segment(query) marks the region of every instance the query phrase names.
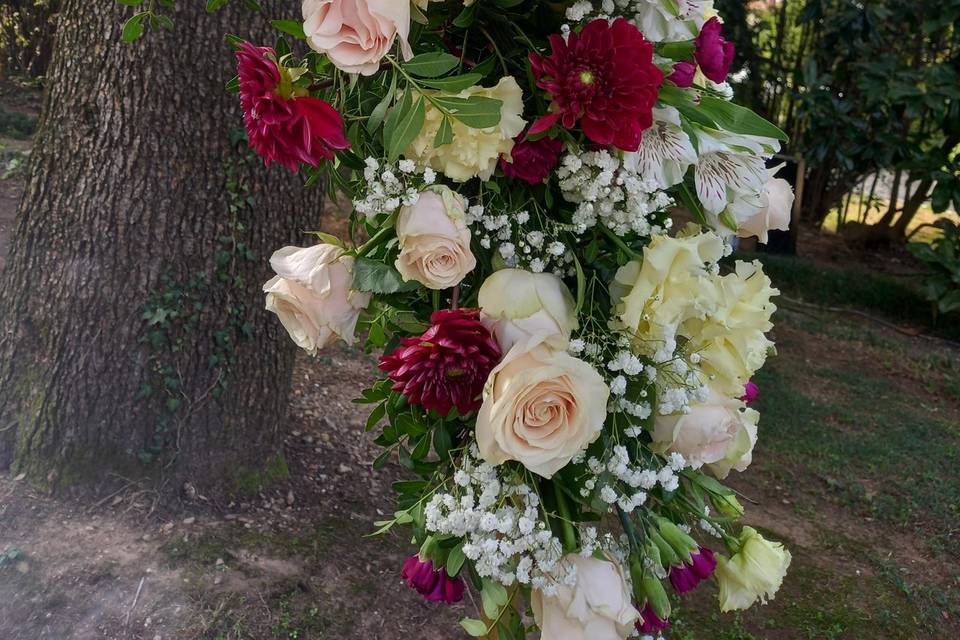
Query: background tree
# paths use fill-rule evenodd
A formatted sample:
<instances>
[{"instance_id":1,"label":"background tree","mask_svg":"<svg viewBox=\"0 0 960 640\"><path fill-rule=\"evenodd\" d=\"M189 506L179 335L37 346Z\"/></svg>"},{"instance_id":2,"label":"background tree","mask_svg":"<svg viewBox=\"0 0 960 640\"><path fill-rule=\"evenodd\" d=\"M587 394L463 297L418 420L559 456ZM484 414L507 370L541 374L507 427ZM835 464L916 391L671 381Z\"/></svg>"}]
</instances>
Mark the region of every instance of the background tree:
<instances>
[{"instance_id":1,"label":"background tree","mask_svg":"<svg viewBox=\"0 0 960 640\"><path fill-rule=\"evenodd\" d=\"M277 340L281 327L262 310L261 284L267 279L269 253L294 239L291 234L317 225L323 197L320 189L303 190L302 178L251 161L233 129L241 123L236 98L223 90L235 61L222 36L229 32L257 41L271 31L265 19L238 6L208 16L201 2L180 3L167 11L177 28L158 32L132 45L120 42L126 11L115 3L66 0L61 5L56 44L28 183L22 199L8 264L0 282L0 464L57 488L96 489L114 473L130 478L164 478L174 488L187 477L200 487L268 466L282 473L278 433L285 417L293 355L289 340ZM292 11L286 2L263 3L267 10Z\"/></svg>"},{"instance_id":2,"label":"background tree","mask_svg":"<svg viewBox=\"0 0 960 640\"><path fill-rule=\"evenodd\" d=\"M44 75L51 58L57 11L58 11L60 0L5 0L0 7L0 72L25 78L36 78Z\"/></svg>"}]
</instances>

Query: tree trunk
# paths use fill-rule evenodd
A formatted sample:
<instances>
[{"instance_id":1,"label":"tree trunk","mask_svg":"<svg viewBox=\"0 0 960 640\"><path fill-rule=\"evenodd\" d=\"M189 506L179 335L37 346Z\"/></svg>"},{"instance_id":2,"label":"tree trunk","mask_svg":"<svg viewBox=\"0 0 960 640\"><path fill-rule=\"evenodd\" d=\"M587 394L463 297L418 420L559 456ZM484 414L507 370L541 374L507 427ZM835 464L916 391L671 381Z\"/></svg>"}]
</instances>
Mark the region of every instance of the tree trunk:
<instances>
[{"instance_id":1,"label":"tree trunk","mask_svg":"<svg viewBox=\"0 0 960 640\"><path fill-rule=\"evenodd\" d=\"M60 10L57 38L28 184L22 198L8 263L0 281L0 464L50 487L76 493L101 490L115 478L162 480L165 487L178 487L186 480L209 490L229 479L249 485L265 467L278 474L285 471L279 447L294 353L279 324L263 310L261 285L268 277L270 253L319 223L323 189L303 190L301 178L275 168L269 172L230 141L231 131L242 125L237 100L223 90L235 61L222 36L229 31L251 39L268 38L265 18L238 8L207 15L202 2L177 2L174 31L149 33L134 45L120 43L120 28L130 13L112 1L66 0ZM276 18L295 11L275 1Z\"/></svg>"}]
</instances>

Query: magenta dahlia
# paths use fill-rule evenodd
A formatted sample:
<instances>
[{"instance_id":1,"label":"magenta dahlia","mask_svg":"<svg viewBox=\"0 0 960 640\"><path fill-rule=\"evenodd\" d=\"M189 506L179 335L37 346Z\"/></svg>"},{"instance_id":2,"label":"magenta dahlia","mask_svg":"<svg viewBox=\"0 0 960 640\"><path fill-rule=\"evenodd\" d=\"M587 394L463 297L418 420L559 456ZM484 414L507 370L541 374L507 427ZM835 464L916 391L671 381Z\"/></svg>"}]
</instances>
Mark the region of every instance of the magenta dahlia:
<instances>
[{"instance_id":1,"label":"magenta dahlia","mask_svg":"<svg viewBox=\"0 0 960 640\"><path fill-rule=\"evenodd\" d=\"M500 163L501 169L508 178L524 181L529 184L534 185L542 183L556 166L560 155L564 147L562 141L547 137L537 140L526 139L526 134L522 134L517 140L511 152L512 163L502 158Z\"/></svg>"},{"instance_id":2,"label":"magenta dahlia","mask_svg":"<svg viewBox=\"0 0 960 640\"><path fill-rule=\"evenodd\" d=\"M296 173L301 162L315 167L324 159L332 159L335 151L349 148L341 116L333 107L323 100L307 95L305 91L294 86L287 71L278 65L275 51L268 47L259 47L244 41L237 52L240 100L250 147L263 158L267 166L275 162Z\"/></svg>"},{"instance_id":3,"label":"magenta dahlia","mask_svg":"<svg viewBox=\"0 0 960 640\"><path fill-rule=\"evenodd\" d=\"M716 17L712 17L704 25L695 42L695 58L703 74L714 83L723 83L726 79L733 61L735 53L735 45L722 37L722 25Z\"/></svg>"},{"instance_id":4,"label":"magenta dahlia","mask_svg":"<svg viewBox=\"0 0 960 640\"><path fill-rule=\"evenodd\" d=\"M431 315L432 326L420 337L401 339L401 346L392 353L381 357L379 367L394 381L393 390L403 393L411 404L417 404L445 416L454 406L462 416L480 408L480 396L486 379L501 357L500 347L490 333L479 321L479 310L473 309L438 310Z\"/></svg>"},{"instance_id":5,"label":"magenta dahlia","mask_svg":"<svg viewBox=\"0 0 960 640\"><path fill-rule=\"evenodd\" d=\"M545 131L558 122L569 130L579 122L585 136L594 143L613 146L628 151L636 151L639 147L643 130L651 126L653 121L652 111L664 78L663 74L653 63L653 46L634 25L625 19L619 18L611 23L604 19L591 20L579 33L570 33L566 40L560 35L550 35L552 54L546 57L531 52L529 58L538 87L549 93L552 100L551 113L541 117L530 128L531 135Z\"/></svg>"}]
</instances>

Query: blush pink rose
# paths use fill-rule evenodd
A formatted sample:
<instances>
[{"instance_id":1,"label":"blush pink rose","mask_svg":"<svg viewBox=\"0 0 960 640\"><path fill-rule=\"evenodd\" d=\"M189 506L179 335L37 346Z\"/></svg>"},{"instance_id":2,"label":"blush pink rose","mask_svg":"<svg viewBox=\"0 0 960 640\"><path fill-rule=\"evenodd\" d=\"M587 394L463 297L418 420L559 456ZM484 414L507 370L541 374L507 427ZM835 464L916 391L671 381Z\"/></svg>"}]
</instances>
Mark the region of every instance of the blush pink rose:
<instances>
[{"instance_id":1,"label":"blush pink rose","mask_svg":"<svg viewBox=\"0 0 960 640\"><path fill-rule=\"evenodd\" d=\"M405 60L413 56L408 40L410 25L410 3L402 0L303 0L302 7L304 30L308 44L317 51L325 54L336 67L346 72L372 76L379 68L381 59L389 52L398 37Z\"/></svg>"}]
</instances>

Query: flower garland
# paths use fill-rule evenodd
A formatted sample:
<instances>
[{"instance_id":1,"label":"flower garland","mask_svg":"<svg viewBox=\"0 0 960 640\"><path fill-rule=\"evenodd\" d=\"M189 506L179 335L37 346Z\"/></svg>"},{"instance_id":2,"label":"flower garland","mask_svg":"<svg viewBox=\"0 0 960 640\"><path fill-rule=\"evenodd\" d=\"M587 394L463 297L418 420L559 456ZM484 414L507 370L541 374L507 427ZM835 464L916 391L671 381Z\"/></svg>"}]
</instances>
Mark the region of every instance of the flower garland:
<instances>
[{"instance_id":1,"label":"flower garland","mask_svg":"<svg viewBox=\"0 0 960 640\"><path fill-rule=\"evenodd\" d=\"M744 512L733 491L719 481L750 466L760 415L748 406L760 391L750 379L770 355L774 290L759 263L723 264L734 236L759 236L788 225L793 193L768 167L785 137L776 127L733 103L726 79L735 53L709 0L303 0L303 22L277 21L286 34L304 40L310 51L300 59L282 37L275 49L237 41L238 90L250 145L268 165L275 162L348 195L353 205L349 240L321 234L319 245L281 248L270 261L276 276L265 285L268 310L275 312L297 345L312 354L338 340L380 351L383 376L355 401L371 408L367 426L384 450L375 467L395 458L417 478L396 483L398 506L376 533L407 525L419 547L399 571L407 584L432 602L457 602L468 588L479 592L480 614L461 623L473 637L520 638L541 629L542 637L601 640L659 634L670 626L669 588L685 594L709 578L719 581L721 611L738 610L774 597L790 563L789 551L736 522ZM673 225L678 206L695 222Z\"/></svg>"}]
</instances>

